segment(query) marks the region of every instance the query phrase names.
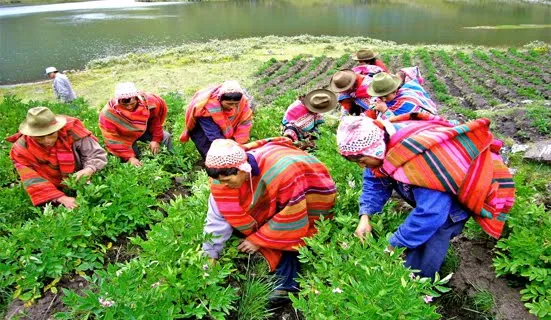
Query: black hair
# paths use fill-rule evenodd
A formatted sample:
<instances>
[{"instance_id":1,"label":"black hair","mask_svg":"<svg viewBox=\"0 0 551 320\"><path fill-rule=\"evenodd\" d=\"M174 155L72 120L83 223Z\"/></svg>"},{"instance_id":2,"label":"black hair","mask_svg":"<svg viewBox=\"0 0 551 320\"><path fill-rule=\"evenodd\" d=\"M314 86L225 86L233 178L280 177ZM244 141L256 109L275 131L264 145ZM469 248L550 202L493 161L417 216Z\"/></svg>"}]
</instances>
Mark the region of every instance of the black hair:
<instances>
[{"instance_id":1,"label":"black hair","mask_svg":"<svg viewBox=\"0 0 551 320\"><path fill-rule=\"evenodd\" d=\"M207 167L206 170L208 176L214 179L218 179L220 175L224 176L228 176L235 175L238 173L239 169L235 167L229 168L211 168Z\"/></svg>"},{"instance_id":2,"label":"black hair","mask_svg":"<svg viewBox=\"0 0 551 320\"><path fill-rule=\"evenodd\" d=\"M243 95L244 94L237 92L233 92L235 93L226 93L222 95L221 94L220 101L228 100L233 101L240 101Z\"/></svg>"},{"instance_id":3,"label":"black hair","mask_svg":"<svg viewBox=\"0 0 551 320\"><path fill-rule=\"evenodd\" d=\"M361 61L366 63L367 64L371 65L375 65L377 59L375 58L371 58L373 59L365 60L361 60Z\"/></svg>"},{"instance_id":4,"label":"black hair","mask_svg":"<svg viewBox=\"0 0 551 320\"><path fill-rule=\"evenodd\" d=\"M362 154L359 154L355 155L343 155L344 158L349 161L356 161L363 157L366 157Z\"/></svg>"}]
</instances>

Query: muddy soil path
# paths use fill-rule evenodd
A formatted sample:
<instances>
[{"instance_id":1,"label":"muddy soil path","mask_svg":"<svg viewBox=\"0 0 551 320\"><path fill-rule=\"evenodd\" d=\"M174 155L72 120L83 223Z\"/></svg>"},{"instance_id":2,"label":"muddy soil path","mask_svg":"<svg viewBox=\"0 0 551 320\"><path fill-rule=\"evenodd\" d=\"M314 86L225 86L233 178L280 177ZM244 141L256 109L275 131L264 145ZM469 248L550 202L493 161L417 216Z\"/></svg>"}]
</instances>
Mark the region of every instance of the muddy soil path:
<instances>
[{"instance_id":1,"label":"muddy soil path","mask_svg":"<svg viewBox=\"0 0 551 320\"><path fill-rule=\"evenodd\" d=\"M469 240L463 234L452 240L452 244L459 258L458 269L449 282L453 292L443 297L445 303L439 311L445 319L467 320L487 319L486 316L470 308L466 302L478 292L485 290L491 293L494 299L494 305L492 312L496 320L536 320L537 318L529 313L520 300L519 291L524 287L510 287L506 278L497 278L492 265L492 250L496 242L492 239L476 240ZM455 295L450 300L448 295Z\"/></svg>"}]
</instances>

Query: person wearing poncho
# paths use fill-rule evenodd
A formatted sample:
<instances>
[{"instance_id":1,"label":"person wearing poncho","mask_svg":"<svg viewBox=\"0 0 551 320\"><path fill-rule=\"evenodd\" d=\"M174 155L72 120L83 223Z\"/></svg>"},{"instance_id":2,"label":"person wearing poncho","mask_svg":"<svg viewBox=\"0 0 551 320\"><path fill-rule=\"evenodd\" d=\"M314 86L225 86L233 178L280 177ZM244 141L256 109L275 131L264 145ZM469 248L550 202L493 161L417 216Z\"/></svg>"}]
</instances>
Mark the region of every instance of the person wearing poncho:
<instances>
[{"instance_id":1,"label":"person wearing poncho","mask_svg":"<svg viewBox=\"0 0 551 320\"><path fill-rule=\"evenodd\" d=\"M149 142L150 149L153 154L157 154L160 150L160 145L163 144L168 150L172 150L171 134L163 129L164 122L167 116L168 108L165 101L160 97L154 94L150 93L139 92L134 84L130 82L116 84L115 93L115 97L108 102L99 114L99 126L102 133L107 150L112 154L133 165L138 167L142 165L140 159L140 151L137 145L137 141Z\"/></svg>"},{"instance_id":2,"label":"person wearing poncho","mask_svg":"<svg viewBox=\"0 0 551 320\"><path fill-rule=\"evenodd\" d=\"M282 131L282 135L289 138L301 149L306 149L314 147L318 132L318 126L324 123L323 113L328 112L336 108L336 97L334 93L325 89L318 89L308 92L304 97L303 95L289 106L284 115L282 122L283 127Z\"/></svg>"},{"instance_id":3,"label":"person wearing poncho","mask_svg":"<svg viewBox=\"0 0 551 320\"><path fill-rule=\"evenodd\" d=\"M282 281L277 290L292 291L297 290L297 284L294 279L298 271L297 248L305 244L303 238L310 237L317 232L315 222L322 217L326 219L331 218L336 196L336 187L325 165L313 156L295 147L289 139L284 137L276 137L257 141L241 146L231 139L219 139L214 141L207 155L205 163L208 175L212 178L205 233L213 235L213 239L202 244L205 251L212 259L217 259L224 245L234 229L240 232L245 238L238 247L240 251L251 253L258 252L264 256L271 270L281 277Z\"/></svg>"},{"instance_id":4,"label":"person wearing poncho","mask_svg":"<svg viewBox=\"0 0 551 320\"><path fill-rule=\"evenodd\" d=\"M237 81L229 80L221 84L209 87L196 92L188 106L185 117L185 126L180 138L181 142L186 143L191 138L202 157L204 159L213 141L217 139L232 139L241 144L248 142L250 137L250 132L252 125L252 112L249 99Z\"/></svg>"},{"instance_id":5,"label":"person wearing poncho","mask_svg":"<svg viewBox=\"0 0 551 320\"><path fill-rule=\"evenodd\" d=\"M379 53L371 49L361 49L355 53L352 59L358 61L358 65L352 68L353 71L359 74L363 75L367 75L371 77L380 72L389 72L386 66L381 60L377 59Z\"/></svg>"},{"instance_id":6,"label":"person wearing poncho","mask_svg":"<svg viewBox=\"0 0 551 320\"><path fill-rule=\"evenodd\" d=\"M456 126L440 117L424 113L411 113L385 120L375 120L365 117L344 117L338 129L337 140L339 151L347 160L358 163L364 170L363 190L360 199L360 221L355 232L361 239L371 231L369 216L380 213L394 190L414 208L390 239L390 247L406 247L406 265L420 272L422 277L434 277L444 261L450 240L461 232L467 220L471 214L488 234L496 238L500 237L507 214L513 205L515 189L511 174L499 155L501 141L495 140L489 130L489 119L479 119Z\"/></svg>"},{"instance_id":7,"label":"person wearing poncho","mask_svg":"<svg viewBox=\"0 0 551 320\"><path fill-rule=\"evenodd\" d=\"M18 133L5 139L13 144L10 156L25 188L35 206L50 202L57 202L70 209L76 207L76 199L65 195L61 190L63 179L74 173L77 179L90 176L105 166L107 162L107 153L99 144L96 137L85 127L79 119L61 115L56 116L51 110L45 107L35 107L29 109L25 121L20 125Z\"/></svg>"},{"instance_id":8,"label":"person wearing poncho","mask_svg":"<svg viewBox=\"0 0 551 320\"><path fill-rule=\"evenodd\" d=\"M369 112L370 100L371 97L367 91L372 80L372 77L365 75L357 74L353 71L349 69L345 69L337 72L332 76L330 83L330 89L334 92L339 93L338 97L338 101L342 107L341 112L343 116L348 115L355 115L366 114Z\"/></svg>"},{"instance_id":9,"label":"person wearing poncho","mask_svg":"<svg viewBox=\"0 0 551 320\"><path fill-rule=\"evenodd\" d=\"M375 118L386 119L407 113L411 113L424 112L435 115L439 112L435 103L421 85L423 81L418 67L410 67L401 69L396 76L386 73L380 73L374 76L372 81L366 92L371 96L377 98L371 109L376 111L376 114L369 114L368 117Z\"/></svg>"}]
</instances>

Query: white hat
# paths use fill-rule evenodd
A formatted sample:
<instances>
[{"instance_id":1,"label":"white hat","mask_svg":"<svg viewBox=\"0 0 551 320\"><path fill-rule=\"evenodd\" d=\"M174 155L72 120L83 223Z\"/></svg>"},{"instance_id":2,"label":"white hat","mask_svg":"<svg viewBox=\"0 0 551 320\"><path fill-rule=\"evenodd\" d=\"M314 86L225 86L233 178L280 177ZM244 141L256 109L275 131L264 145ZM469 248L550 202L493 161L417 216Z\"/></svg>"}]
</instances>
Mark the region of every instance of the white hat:
<instances>
[{"instance_id":1,"label":"white hat","mask_svg":"<svg viewBox=\"0 0 551 320\"><path fill-rule=\"evenodd\" d=\"M54 67L49 67L45 69L46 74L48 74L54 72L58 72L58 70Z\"/></svg>"},{"instance_id":2,"label":"white hat","mask_svg":"<svg viewBox=\"0 0 551 320\"><path fill-rule=\"evenodd\" d=\"M115 92L115 99L117 99L130 98L139 96L139 92L136 87L134 83L130 82L122 82L124 83L119 83L116 85Z\"/></svg>"}]
</instances>

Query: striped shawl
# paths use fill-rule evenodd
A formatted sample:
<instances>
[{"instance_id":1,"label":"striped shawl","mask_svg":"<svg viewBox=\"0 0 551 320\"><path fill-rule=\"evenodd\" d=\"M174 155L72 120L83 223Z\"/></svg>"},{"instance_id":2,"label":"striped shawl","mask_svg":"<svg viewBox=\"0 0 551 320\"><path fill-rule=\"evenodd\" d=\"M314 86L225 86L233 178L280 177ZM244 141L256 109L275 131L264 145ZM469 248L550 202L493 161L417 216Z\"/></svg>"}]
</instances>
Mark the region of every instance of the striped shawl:
<instances>
[{"instance_id":1,"label":"striped shawl","mask_svg":"<svg viewBox=\"0 0 551 320\"><path fill-rule=\"evenodd\" d=\"M79 119L67 117L67 122L63 128L58 131L58 138L55 145L51 148L46 149L40 145L32 138L18 133L8 138L8 141L14 143L10 152L10 156L25 188L35 206L58 198L65 195L59 190L63 179L76 170L76 161L72 146L74 142L89 136L97 140L88 129L85 128Z\"/></svg>"},{"instance_id":2,"label":"striped shawl","mask_svg":"<svg viewBox=\"0 0 551 320\"><path fill-rule=\"evenodd\" d=\"M285 113L282 121L283 129L283 134L291 137L294 141L306 139L311 132L315 131L316 127L324 122L323 118L323 114L311 112L305 107L301 100L297 100L288 107Z\"/></svg>"},{"instance_id":3,"label":"striped shawl","mask_svg":"<svg viewBox=\"0 0 551 320\"><path fill-rule=\"evenodd\" d=\"M110 153L125 160L135 156L132 146L138 138L142 136L147 130L153 135L153 141L161 142L163 135L163 126L168 110L167 106L163 99L153 94L143 93L139 98L137 108L133 111L129 111L120 106L117 99L111 99L99 114L99 126L103 136L106 147Z\"/></svg>"},{"instance_id":4,"label":"striped shawl","mask_svg":"<svg viewBox=\"0 0 551 320\"><path fill-rule=\"evenodd\" d=\"M321 217L330 218L336 195L336 187L325 165L313 156L294 147L289 139L280 137L256 141L244 146L244 149L255 157L261 174L252 177L252 187L255 193L251 192L249 183L244 183L240 189L231 189L213 180L211 186L211 191L218 207L225 219L236 229L246 235L248 240L261 247L260 251L269 263L271 270L275 270L281 256L281 250L291 251L304 244L302 238L311 236L316 232L315 221Z\"/></svg>"},{"instance_id":5,"label":"striped shawl","mask_svg":"<svg viewBox=\"0 0 551 320\"><path fill-rule=\"evenodd\" d=\"M488 234L496 238L500 237L506 218L506 214L513 206L515 189L511 174L499 155L501 141L495 140L489 129L490 120L486 119L478 119L456 127L440 117L424 113L414 113L391 118L390 121L397 124L405 124L391 137L387 147L387 152L382 167L374 170L376 176L387 175L400 182L454 194L462 205L474 213L474 218Z\"/></svg>"},{"instance_id":6,"label":"striped shawl","mask_svg":"<svg viewBox=\"0 0 551 320\"><path fill-rule=\"evenodd\" d=\"M437 106L420 84L417 79L412 79L404 84L397 92L397 96L391 101L387 103L387 107L396 115L400 115L405 113L422 112L427 112L433 114L438 114Z\"/></svg>"},{"instance_id":7,"label":"striped shawl","mask_svg":"<svg viewBox=\"0 0 551 320\"><path fill-rule=\"evenodd\" d=\"M366 111L370 109L370 100L371 96L367 92L368 87L372 81L372 77L356 74L356 82L352 90L339 93L338 100L342 107L342 111L343 115L349 115L352 108L352 103L356 104Z\"/></svg>"},{"instance_id":8,"label":"striped shawl","mask_svg":"<svg viewBox=\"0 0 551 320\"><path fill-rule=\"evenodd\" d=\"M241 144L246 143L250 137L250 132L252 125L252 113L247 96L244 94L237 108L227 111L222 109L219 99L219 92L221 85L217 85L203 89L197 92L193 97L187 108L185 118L185 126L179 140L184 143L190 140L190 133L194 128L198 117L212 117L213 121L217 124L225 138L232 139Z\"/></svg>"}]
</instances>

